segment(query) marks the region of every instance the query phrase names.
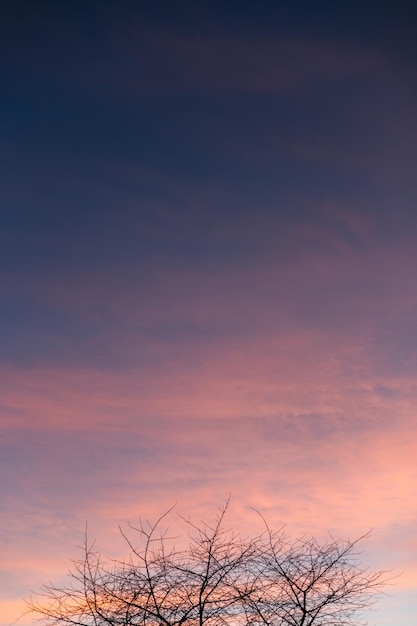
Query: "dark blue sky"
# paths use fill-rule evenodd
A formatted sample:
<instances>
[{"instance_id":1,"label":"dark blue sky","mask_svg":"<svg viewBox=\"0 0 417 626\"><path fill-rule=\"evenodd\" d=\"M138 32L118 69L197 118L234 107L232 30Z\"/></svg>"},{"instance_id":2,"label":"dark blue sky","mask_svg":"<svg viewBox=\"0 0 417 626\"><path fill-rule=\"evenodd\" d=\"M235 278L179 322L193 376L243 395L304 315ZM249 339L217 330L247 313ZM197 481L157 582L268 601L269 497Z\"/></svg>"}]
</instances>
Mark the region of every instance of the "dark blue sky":
<instances>
[{"instance_id":1,"label":"dark blue sky","mask_svg":"<svg viewBox=\"0 0 417 626\"><path fill-rule=\"evenodd\" d=\"M75 353L85 356L87 339L99 331L52 300L65 283L89 282L93 294L98 275L109 278L106 298L111 298L114 282L127 288L131 281L146 292L162 290L167 269L200 268L201 274L250 267L269 255L285 266L315 253L317 241L304 231L319 228L328 232L321 250L331 259L338 254L332 242L333 233L354 251L391 244L416 230L414 189L416 82L412 58L412 12L405 4L365 3L240 3L70 2L13 2L2 11L3 91L1 110L3 148L1 192L2 229L0 253L3 281L1 314L6 359L27 361L52 342L66 359L73 341L79 342ZM372 220L374 235L372 241L334 215L333 206L356 220ZM105 304L98 302L99 324L110 325Z\"/></svg>"},{"instance_id":2,"label":"dark blue sky","mask_svg":"<svg viewBox=\"0 0 417 626\"><path fill-rule=\"evenodd\" d=\"M405 4L379 3L252 3L92 2L12 2L3 11L1 30L3 69L1 113L2 125L2 203L6 233L1 252L6 266L69 262L82 264L112 254L138 253L135 240L125 242L128 228L124 221L137 214L153 229L168 221L169 239L164 246L193 255L181 237L200 239L207 222L239 217L265 207L276 213L296 215L312 213L307 199L342 198L352 202L372 193L369 210L388 210L396 199L383 170L369 177L374 155L400 150L394 157L407 183L412 155L404 152L404 135L409 134L416 88L411 56L413 47L412 14ZM205 206L190 193L190 188L222 195ZM113 232L121 230L118 243L112 240ZM149 252L147 244L142 244L140 254ZM151 247L161 253L155 240Z\"/></svg>"}]
</instances>

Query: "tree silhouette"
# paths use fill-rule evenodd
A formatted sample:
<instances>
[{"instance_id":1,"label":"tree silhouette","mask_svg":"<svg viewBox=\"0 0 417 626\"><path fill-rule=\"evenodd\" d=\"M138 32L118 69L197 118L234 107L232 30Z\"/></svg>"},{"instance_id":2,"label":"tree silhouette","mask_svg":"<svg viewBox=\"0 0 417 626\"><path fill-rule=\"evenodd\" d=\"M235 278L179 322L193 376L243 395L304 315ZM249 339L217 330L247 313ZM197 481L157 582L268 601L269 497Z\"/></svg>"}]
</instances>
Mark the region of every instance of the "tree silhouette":
<instances>
[{"instance_id":1,"label":"tree silhouette","mask_svg":"<svg viewBox=\"0 0 417 626\"><path fill-rule=\"evenodd\" d=\"M252 538L243 538L224 525L228 502L219 510L214 524L205 523L195 524L189 519L180 516L188 531L188 548L177 547L178 539L162 529L165 518L172 509L152 524L140 522L137 526L129 525L129 532L119 529L129 548L129 558L122 560L105 560L85 536L82 558L73 561L69 584L65 586L45 585L40 593L28 602L29 608L48 626L185 626L345 626L360 623L364 610L371 607L386 581L384 573L363 568L358 561L357 544L363 537L354 541L329 540L323 544L306 537L293 541L283 531L273 532L265 521L265 531Z\"/></svg>"}]
</instances>

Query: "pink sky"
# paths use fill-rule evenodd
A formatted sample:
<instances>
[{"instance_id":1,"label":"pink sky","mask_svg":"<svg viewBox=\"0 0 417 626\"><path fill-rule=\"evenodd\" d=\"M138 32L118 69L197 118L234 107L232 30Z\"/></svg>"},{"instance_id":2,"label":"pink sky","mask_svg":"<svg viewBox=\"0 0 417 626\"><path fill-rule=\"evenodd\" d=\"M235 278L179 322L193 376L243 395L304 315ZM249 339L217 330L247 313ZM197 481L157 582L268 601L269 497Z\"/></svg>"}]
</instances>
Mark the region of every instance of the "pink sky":
<instances>
[{"instance_id":1,"label":"pink sky","mask_svg":"<svg viewBox=\"0 0 417 626\"><path fill-rule=\"evenodd\" d=\"M351 539L373 529L363 557L371 566L403 572L389 593L400 594L416 590L416 461L415 450L417 389L414 378L394 362L404 362L415 369L415 360L403 343L403 354L393 354L391 319L402 319L406 336L416 298L409 288L413 275L406 262L411 252L404 244L384 254L365 248L361 256L342 250L332 263L324 250L281 268L269 253L254 267L202 276L196 271L166 271L154 293L151 279L147 299L122 285L115 291L106 289L101 277L85 276L79 286L69 283L50 296L84 318L93 307L90 279L96 286L95 303L113 312L115 329L106 336L105 345L128 364L118 370L73 364L2 367L3 441L14 459L2 515L9 532L3 547L5 580L9 596L34 588L48 579L63 575L87 522L105 552L116 553L121 547L116 524L140 516L154 518L176 501L180 510L199 517L208 516L232 493L231 520L244 533L258 524L249 507L256 507L277 527L285 523L292 534L308 532L322 537L328 531ZM207 333L146 338L137 324L137 310L148 331L155 325L207 327ZM1 600L4 625L23 608L20 598ZM340 246L336 239L327 243L327 250ZM372 225L361 236L372 238ZM372 296L366 289L373 280ZM318 229L313 236L324 240Z\"/></svg>"}]
</instances>

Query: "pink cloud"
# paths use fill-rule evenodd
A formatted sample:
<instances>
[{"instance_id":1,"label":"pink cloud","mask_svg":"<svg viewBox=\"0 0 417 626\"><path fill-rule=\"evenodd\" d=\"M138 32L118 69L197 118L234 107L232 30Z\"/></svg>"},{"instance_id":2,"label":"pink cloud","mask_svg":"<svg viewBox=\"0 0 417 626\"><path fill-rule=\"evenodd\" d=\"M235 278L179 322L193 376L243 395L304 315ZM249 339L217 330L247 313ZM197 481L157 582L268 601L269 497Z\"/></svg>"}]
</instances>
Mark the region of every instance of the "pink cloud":
<instances>
[{"instance_id":1,"label":"pink cloud","mask_svg":"<svg viewBox=\"0 0 417 626\"><path fill-rule=\"evenodd\" d=\"M7 536L6 566L29 587L63 571L88 519L104 550L116 555L120 545L116 523L136 516L153 517L179 499L179 510L205 518L232 491L236 505L230 521L245 532L257 525L249 506L260 509L276 527L286 523L290 532L355 536L375 527L368 553L371 561L404 569L398 590L414 587L416 545L413 534L416 515L415 411L417 391L412 360L399 370L391 354L397 343L395 333L414 328L415 292L411 240L391 244L388 250L374 242L375 222L357 215L346 219L342 208L322 226L293 227L291 239L302 241L295 257L283 260L270 243L253 262L218 270L151 268L145 284L137 289L114 273L86 273L56 285L52 271L43 283L23 286L43 301L99 326L102 320L96 309L104 311L114 321L101 329L100 342L121 359L117 366L88 366L80 360L72 365L51 362L1 367L2 403L1 431L5 452L12 456L9 466L4 454L9 487L2 504L5 526L14 530ZM404 536L387 549L387 539L398 523ZM362 242L358 252L346 243L346 229ZM17 606L13 601L3 608L7 615ZM402 328L391 327L391 320L402 320Z\"/></svg>"}]
</instances>

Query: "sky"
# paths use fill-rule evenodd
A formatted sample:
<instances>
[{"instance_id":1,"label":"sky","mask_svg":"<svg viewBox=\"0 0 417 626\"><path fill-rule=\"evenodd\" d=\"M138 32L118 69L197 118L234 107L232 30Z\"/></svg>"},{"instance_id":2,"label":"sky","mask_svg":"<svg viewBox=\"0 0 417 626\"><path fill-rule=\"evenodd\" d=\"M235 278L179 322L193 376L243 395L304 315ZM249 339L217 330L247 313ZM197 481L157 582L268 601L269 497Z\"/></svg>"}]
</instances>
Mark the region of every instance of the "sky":
<instances>
[{"instance_id":1,"label":"sky","mask_svg":"<svg viewBox=\"0 0 417 626\"><path fill-rule=\"evenodd\" d=\"M230 523L239 532L256 532L258 519L250 507L258 509L276 529L285 524L289 534L355 538L373 529L363 546L363 565L399 573L368 619L371 626L408 626L416 621L417 567L417 186L417 49L412 2L169 2L7 0L1 10L0 355L0 626L8 626L25 611L24 599L46 582L63 580L83 536L86 523L104 554L122 555L125 551L117 526L138 518L155 519L175 502L179 511L196 519L210 519L231 493ZM29 626L34 620L26 614L17 624Z\"/></svg>"}]
</instances>

